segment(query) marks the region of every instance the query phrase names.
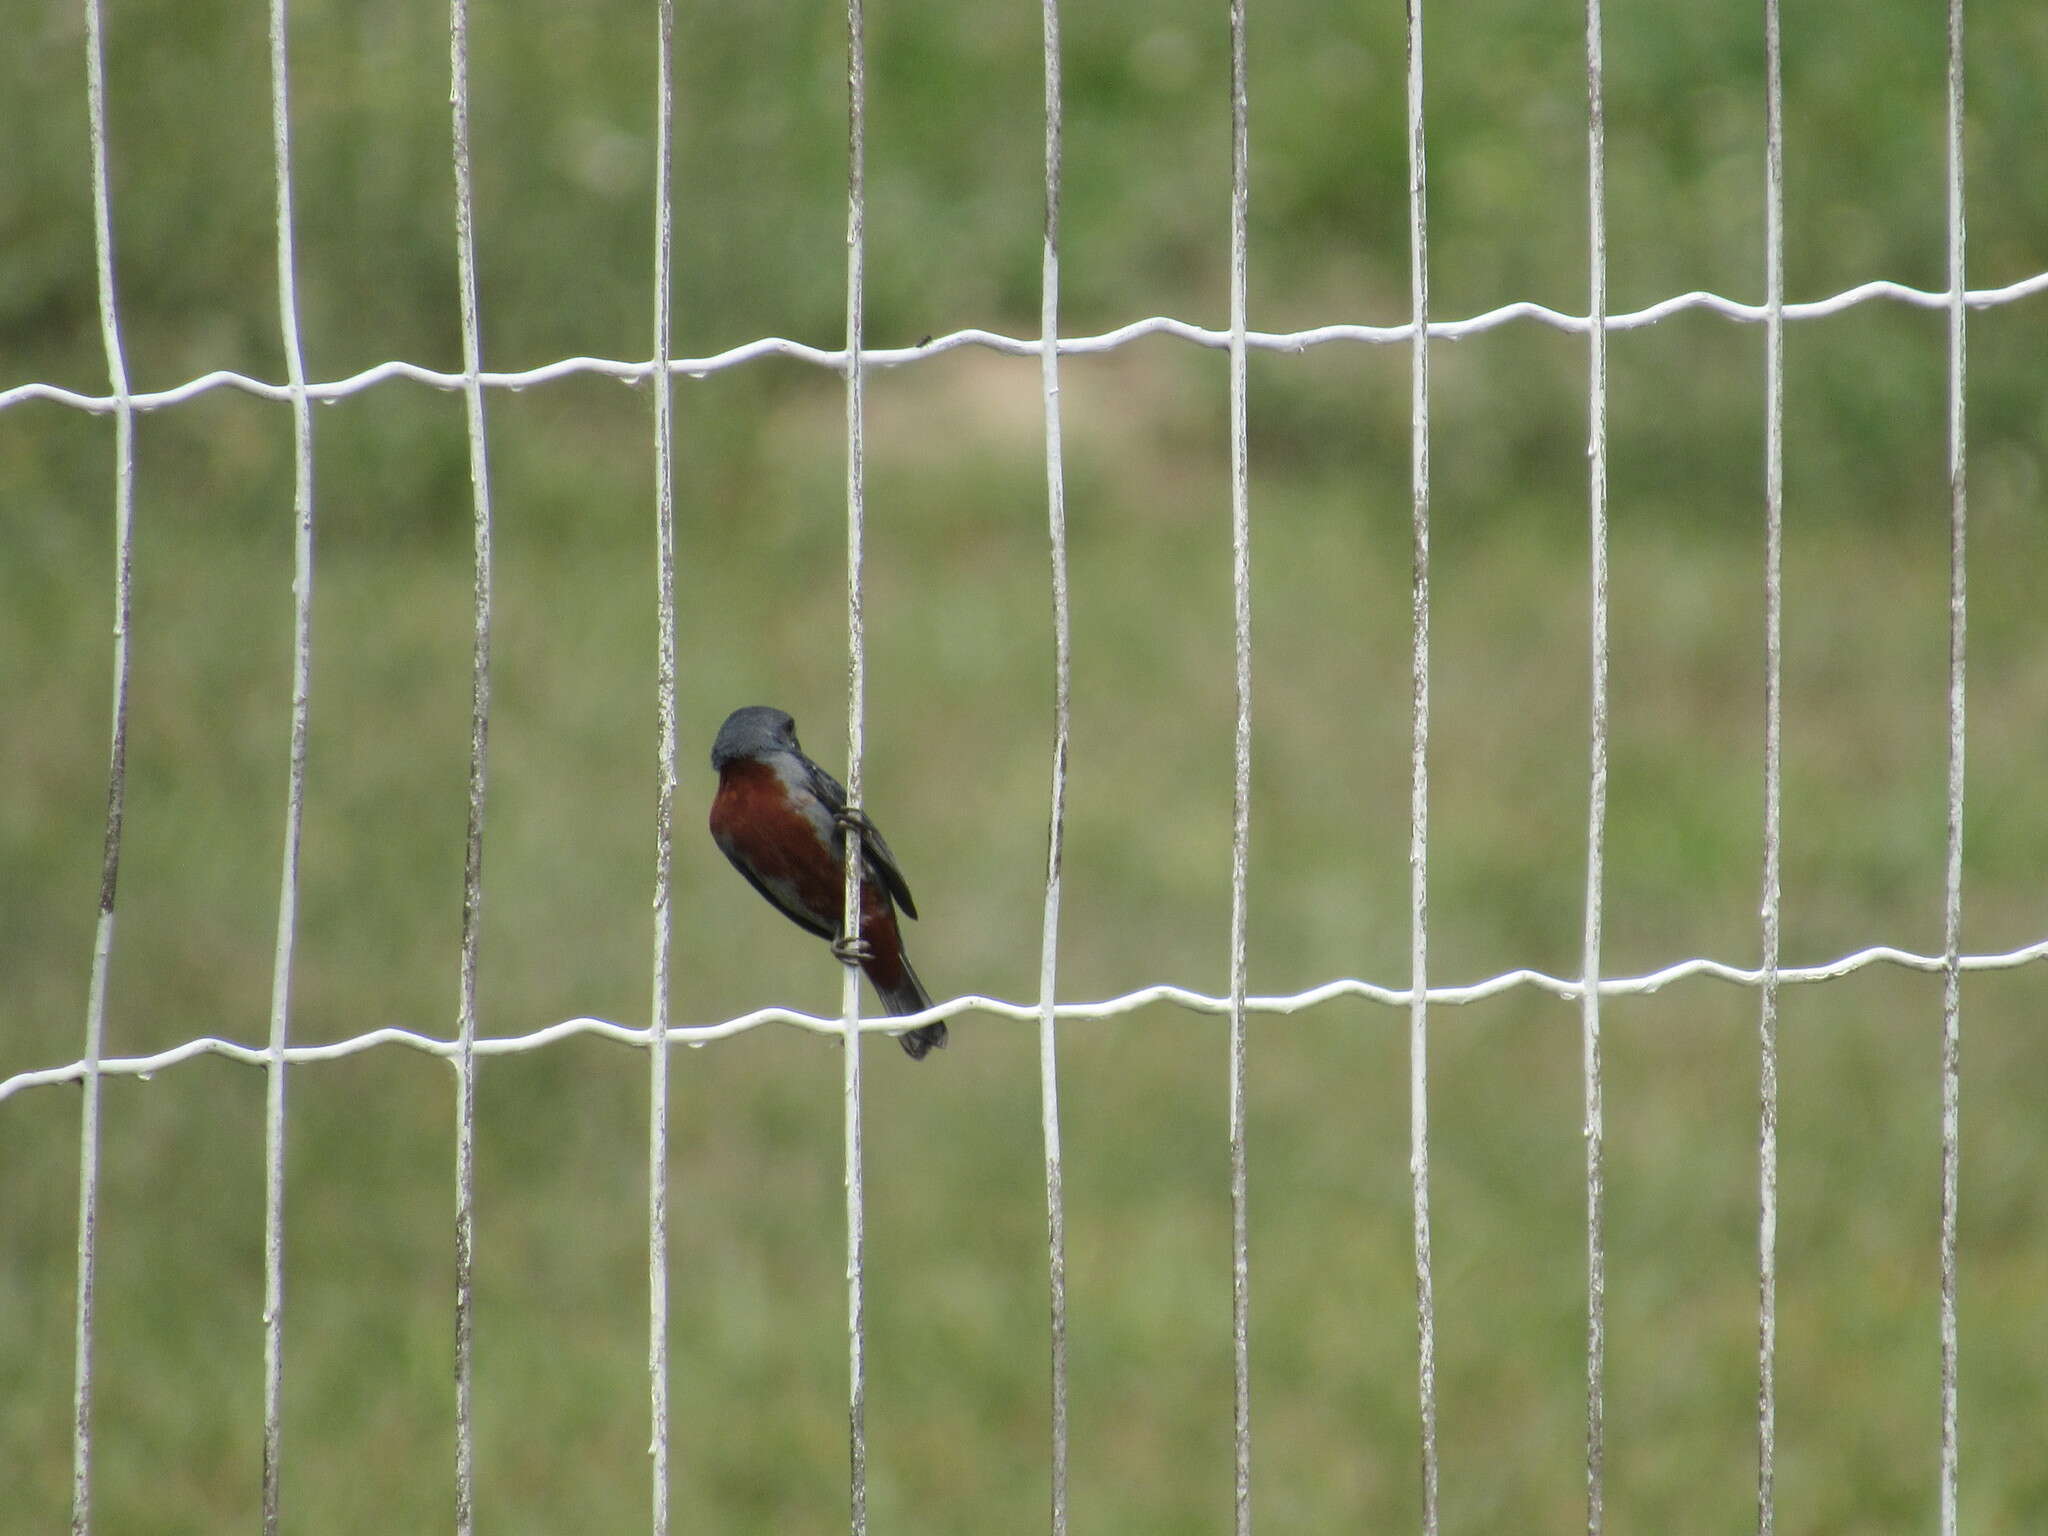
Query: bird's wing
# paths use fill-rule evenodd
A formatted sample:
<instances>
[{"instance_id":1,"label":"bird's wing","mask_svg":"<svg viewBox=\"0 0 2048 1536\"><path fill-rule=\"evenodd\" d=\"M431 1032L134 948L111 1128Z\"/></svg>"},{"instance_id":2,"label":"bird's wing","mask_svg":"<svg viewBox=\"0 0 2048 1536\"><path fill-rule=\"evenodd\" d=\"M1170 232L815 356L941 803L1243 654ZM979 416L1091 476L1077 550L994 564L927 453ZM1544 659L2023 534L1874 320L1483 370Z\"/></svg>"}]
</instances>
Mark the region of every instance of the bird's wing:
<instances>
[{"instance_id":1,"label":"bird's wing","mask_svg":"<svg viewBox=\"0 0 2048 1536\"><path fill-rule=\"evenodd\" d=\"M879 832L863 813L861 817L864 849L864 861L869 872L882 883L904 915L914 920L918 915L906 881L890 850Z\"/></svg>"},{"instance_id":2,"label":"bird's wing","mask_svg":"<svg viewBox=\"0 0 2048 1536\"><path fill-rule=\"evenodd\" d=\"M832 814L836 814L845 808L847 801L847 794L842 784L823 768L805 756L800 759L807 773L810 789Z\"/></svg>"},{"instance_id":3,"label":"bird's wing","mask_svg":"<svg viewBox=\"0 0 2048 1536\"><path fill-rule=\"evenodd\" d=\"M882 884L903 914L914 920L918 914L906 880L881 834L864 812L859 812L865 867L868 873ZM811 775L811 787L821 801L835 817L847 809L847 795L845 789L829 772L806 759Z\"/></svg>"}]
</instances>

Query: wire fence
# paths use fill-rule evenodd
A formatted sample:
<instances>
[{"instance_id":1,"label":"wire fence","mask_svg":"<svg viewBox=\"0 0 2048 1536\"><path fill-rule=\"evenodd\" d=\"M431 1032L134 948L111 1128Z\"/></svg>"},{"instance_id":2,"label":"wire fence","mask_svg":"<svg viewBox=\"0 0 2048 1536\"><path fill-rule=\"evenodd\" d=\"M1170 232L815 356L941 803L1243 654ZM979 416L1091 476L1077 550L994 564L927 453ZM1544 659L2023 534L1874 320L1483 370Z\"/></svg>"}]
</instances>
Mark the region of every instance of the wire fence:
<instances>
[{"instance_id":1,"label":"wire fence","mask_svg":"<svg viewBox=\"0 0 2048 1536\"><path fill-rule=\"evenodd\" d=\"M1044 228L1041 331L1055 343L965 329L907 349L869 349L863 332L866 52L862 0L849 0L846 345L837 351L769 337L701 358L672 357L675 9L659 0L653 355L645 362L570 357L520 372L486 370L479 307L470 165L467 0L451 0L451 135L463 366L459 374L394 360L340 380L309 381L299 338L286 0L270 0L270 63L282 384L210 372L165 391L131 389L114 257L101 0L84 0L98 301L109 387L102 396L35 381L0 391L0 410L39 400L116 419L113 704L104 862L82 1053L77 1060L0 1080L0 1101L37 1086L81 1085L73 1529L89 1530L92 1516L95 1233L103 1086L214 1054L266 1072L263 1529L280 1529L288 1071L392 1045L451 1060L455 1067L455 1527L474 1530L475 1064L588 1035L648 1053L648 1351L653 1530L669 1529L668 1053L776 1024L844 1037L849 1517L856 1536L867 1528L862 1079L855 1039L884 1026L860 1016L857 974L849 967L837 1019L773 1008L699 1026L672 1021L674 810L678 776L674 384L780 355L845 376L849 788L860 805L865 669L863 374L973 346L1041 361L1054 653L1050 812L1038 993L1032 1002L952 998L921 1018L977 1013L1038 1025L1050 1309L1050 1528L1068 1529L1068 1343L1057 1026L1162 1004L1227 1017L1235 1397L1234 1529L1252 1527L1249 1184L1245 1121L1246 1016L1294 1014L1346 996L1406 1010L1423 1530L1440 1524L1427 1069L1431 1013L1523 988L1576 1003L1580 1010L1585 1144L1586 1530L1603 1529L1606 1336L1601 1004L1699 978L1755 989L1759 1001L1757 1529L1775 1526L1778 1005L1782 991L1884 965L1941 975L1940 1532L1956 1533L1960 977L2048 959L2048 940L1994 955L1961 952L1962 810L1966 687L1966 316L2048 292L2048 271L1999 288L1966 290L1961 0L1950 0L1947 74L1947 288L1872 281L1812 302L1784 296L1785 198L1778 0L1765 0L1764 302L1745 305L1710 293L1677 295L1632 313L1609 314L1600 0L1587 0L1588 311L1582 316L1519 302L1461 320L1431 314L1421 0L1408 0L1406 100L1411 313L1403 325L1328 324L1280 334L1252 330L1247 317L1247 210L1251 191L1245 0L1231 0L1230 324L1220 332L1159 316L1097 335L1060 336L1062 129L1060 6L1043 0ZM489 394L585 373L653 382L659 594L659 780L655 832L653 1011L646 1027L579 1017L513 1037L477 1034L477 956L485 883L494 532L486 405ZM1228 352L1235 697L1229 992L1211 996L1167 984L1096 1002L1059 1001L1061 890L1069 759L1071 634L1059 364L1159 334ZM1784 965L1780 951L1784 325L1883 300L1945 311L1948 325L1948 464L1950 485L1948 768L1943 947L1938 955L1874 946L1820 964ZM113 941L126 773L136 416L228 388L291 405L295 464L293 678L288 793L267 1046L207 1038L133 1058L105 1055L106 977ZM315 463L310 406L404 379L462 393L466 408L474 531L473 681L458 1027L454 1040L389 1027L316 1046L290 1036L312 654ZM1405 986L1343 978L1282 997L1247 994L1247 853L1252 835L1252 478L1247 444L1247 356L1345 343L1408 345L1412 362L1411 977ZM1586 337L1592 680L1581 972L1562 978L1522 968L1464 985L1431 980L1429 949L1431 344L1526 320ZM1766 336L1762 963L1753 969L1695 957L1642 976L1602 971L1608 718L1607 338L1693 309L1762 325ZM857 912L854 874L847 883L849 923Z\"/></svg>"}]
</instances>

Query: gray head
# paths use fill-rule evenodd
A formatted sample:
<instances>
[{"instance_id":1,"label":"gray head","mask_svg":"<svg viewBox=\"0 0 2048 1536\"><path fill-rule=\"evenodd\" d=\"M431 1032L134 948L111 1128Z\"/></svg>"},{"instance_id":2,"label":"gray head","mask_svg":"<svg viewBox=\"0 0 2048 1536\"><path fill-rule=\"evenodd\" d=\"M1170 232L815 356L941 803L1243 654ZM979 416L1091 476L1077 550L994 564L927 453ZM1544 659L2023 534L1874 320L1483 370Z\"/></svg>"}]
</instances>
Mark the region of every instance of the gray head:
<instances>
[{"instance_id":1,"label":"gray head","mask_svg":"<svg viewBox=\"0 0 2048 1536\"><path fill-rule=\"evenodd\" d=\"M711 767L719 772L736 760L761 759L780 752L799 752L793 718L781 709L764 706L748 706L734 711L726 718L717 735L711 753Z\"/></svg>"}]
</instances>

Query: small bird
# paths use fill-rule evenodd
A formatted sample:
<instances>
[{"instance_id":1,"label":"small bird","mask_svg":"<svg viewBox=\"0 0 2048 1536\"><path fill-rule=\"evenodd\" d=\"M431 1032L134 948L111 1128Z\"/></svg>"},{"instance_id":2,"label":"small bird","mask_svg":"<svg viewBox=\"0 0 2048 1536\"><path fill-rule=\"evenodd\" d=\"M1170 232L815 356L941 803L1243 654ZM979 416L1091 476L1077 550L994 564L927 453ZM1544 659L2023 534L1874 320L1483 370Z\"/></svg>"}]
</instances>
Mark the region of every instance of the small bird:
<instances>
[{"instance_id":1,"label":"small bird","mask_svg":"<svg viewBox=\"0 0 2048 1536\"><path fill-rule=\"evenodd\" d=\"M754 888L800 927L830 942L843 959L857 959L891 1015L910 1015L933 1006L904 951L896 911L914 920L918 914L906 883L886 843L864 813L848 808L844 786L802 752L791 715L773 707L751 706L732 711L719 730L710 757L721 780L709 813L709 829L719 848ZM849 826L858 832L863 852L858 947L839 937L844 913L844 833ZM947 1042L947 1026L942 1020L900 1035L902 1048L915 1060Z\"/></svg>"}]
</instances>

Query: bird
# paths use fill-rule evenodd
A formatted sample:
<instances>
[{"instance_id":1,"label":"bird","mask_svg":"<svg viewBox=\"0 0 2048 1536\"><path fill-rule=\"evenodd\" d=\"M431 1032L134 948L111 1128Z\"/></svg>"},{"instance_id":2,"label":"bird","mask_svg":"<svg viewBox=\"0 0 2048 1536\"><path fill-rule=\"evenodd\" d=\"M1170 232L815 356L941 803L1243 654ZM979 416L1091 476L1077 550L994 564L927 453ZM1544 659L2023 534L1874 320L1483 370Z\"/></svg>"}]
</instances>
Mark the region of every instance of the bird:
<instances>
[{"instance_id":1,"label":"bird","mask_svg":"<svg viewBox=\"0 0 2048 1536\"><path fill-rule=\"evenodd\" d=\"M802 751L791 714L768 705L735 709L720 726L709 759L720 780L708 817L711 836L730 862L762 896L800 927L831 943L842 960L858 962L891 1015L909 1015L931 1008L932 1001L905 954L896 913L918 917L911 893L888 845L865 813L849 807L843 785ZM843 939L846 832L856 830L863 851L858 944ZM898 1042L914 1061L947 1042L947 1025L941 1020L901 1034Z\"/></svg>"}]
</instances>

